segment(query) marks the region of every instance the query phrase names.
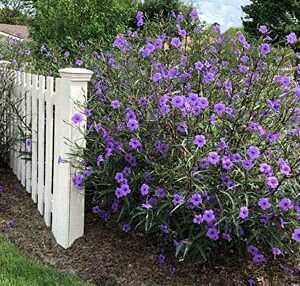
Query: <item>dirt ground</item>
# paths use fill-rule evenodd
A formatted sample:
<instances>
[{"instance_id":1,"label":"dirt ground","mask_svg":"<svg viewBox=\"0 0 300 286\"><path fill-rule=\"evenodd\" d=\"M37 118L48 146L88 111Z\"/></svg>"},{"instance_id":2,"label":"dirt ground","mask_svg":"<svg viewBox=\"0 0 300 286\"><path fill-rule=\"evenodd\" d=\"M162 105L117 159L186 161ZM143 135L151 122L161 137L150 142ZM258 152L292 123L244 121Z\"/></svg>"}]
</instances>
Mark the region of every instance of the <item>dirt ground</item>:
<instances>
[{"instance_id":1,"label":"dirt ground","mask_svg":"<svg viewBox=\"0 0 300 286\"><path fill-rule=\"evenodd\" d=\"M55 266L62 271L75 273L82 279L97 285L152 286L158 285L203 286L229 286L250 285L247 279L254 279L257 283L251 285L276 286L287 285L300 286L300 276L299 268L289 266L285 263L277 260L271 264L253 266L251 262L235 263L229 266L223 265L212 267L205 265L197 265L187 262L180 263L175 265L177 270L175 275L169 274L167 266L159 264L157 258L157 248L152 241L140 235L125 235L118 226L112 223L106 224L101 222L88 211L86 215L86 228L84 237L76 241L72 247L66 250L57 245L53 237L50 229L46 227L35 205L10 170L0 167L0 186L4 187L4 192L0 194L0 232L4 237L17 245L26 253L37 258L46 264ZM14 228L8 228L5 223L12 218L15 224ZM293 261L293 265L299 265L299 261Z\"/></svg>"}]
</instances>

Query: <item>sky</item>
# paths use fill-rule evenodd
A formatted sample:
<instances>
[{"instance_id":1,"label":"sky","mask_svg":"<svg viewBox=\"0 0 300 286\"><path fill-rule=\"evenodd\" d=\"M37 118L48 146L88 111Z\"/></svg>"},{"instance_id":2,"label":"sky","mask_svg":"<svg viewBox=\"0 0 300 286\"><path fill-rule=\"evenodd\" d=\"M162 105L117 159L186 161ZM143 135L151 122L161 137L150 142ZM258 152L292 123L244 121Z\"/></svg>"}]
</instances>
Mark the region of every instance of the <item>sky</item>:
<instances>
[{"instance_id":1,"label":"sky","mask_svg":"<svg viewBox=\"0 0 300 286\"><path fill-rule=\"evenodd\" d=\"M249 4L250 0L192 0L192 3L198 7L202 19L208 23L212 23L217 22L221 25L222 31L224 31L231 27L238 27L242 25L241 18L243 14L241 7L242 6ZM191 0L186 0L187 3L191 2Z\"/></svg>"}]
</instances>

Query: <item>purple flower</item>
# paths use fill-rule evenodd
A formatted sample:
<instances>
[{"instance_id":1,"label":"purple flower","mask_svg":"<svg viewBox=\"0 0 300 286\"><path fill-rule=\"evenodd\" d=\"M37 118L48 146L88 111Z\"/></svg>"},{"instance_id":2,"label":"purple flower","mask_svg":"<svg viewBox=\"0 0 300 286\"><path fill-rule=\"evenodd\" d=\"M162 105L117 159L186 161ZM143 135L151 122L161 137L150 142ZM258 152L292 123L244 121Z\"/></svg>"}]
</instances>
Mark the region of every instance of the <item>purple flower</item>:
<instances>
[{"instance_id":1,"label":"purple flower","mask_svg":"<svg viewBox=\"0 0 300 286\"><path fill-rule=\"evenodd\" d=\"M104 160L103 155L99 155L97 158L97 161L96 161L98 168L100 165Z\"/></svg>"},{"instance_id":2,"label":"purple flower","mask_svg":"<svg viewBox=\"0 0 300 286\"><path fill-rule=\"evenodd\" d=\"M247 252L251 254L253 256L259 254L259 252L258 248L252 245L249 245L247 249Z\"/></svg>"},{"instance_id":3,"label":"purple flower","mask_svg":"<svg viewBox=\"0 0 300 286\"><path fill-rule=\"evenodd\" d=\"M203 96L199 97L198 97L196 102L196 106L198 106L202 109L206 109L209 105L209 102L207 98L205 97L201 97Z\"/></svg>"},{"instance_id":4,"label":"purple flower","mask_svg":"<svg viewBox=\"0 0 300 286\"><path fill-rule=\"evenodd\" d=\"M272 252L274 256L275 257L282 254L282 250L281 252L280 248L277 247L273 247L272 250Z\"/></svg>"},{"instance_id":5,"label":"purple flower","mask_svg":"<svg viewBox=\"0 0 300 286\"><path fill-rule=\"evenodd\" d=\"M176 268L174 267L169 267L168 270L171 275L175 275L176 271Z\"/></svg>"},{"instance_id":6,"label":"purple flower","mask_svg":"<svg viewBox=\"0 0 300 286\"><path fill-rule=\"evenodd\" d=\"M171 43L171 45L178 49L180 47L181 43L179 38L172 38Z\"/></svg>"},{"instance_id":7,"label":"purple flower","mask_svg":"<svg viewBox=\"0 0 300 286\"><path fill-rule=\"evenodd\" d=\"M160 264L163 264L165 261L166 257L162 254L161 253L158 257L158 260Z\"/></svg>"},{"instance_id":8,"label":"purple flower","mask_svg":"<svg viewBox=\"0 0 300 286\"><path fill-rule=\"evenodd\" d=\"M148 202L144 203L146 204L142 204L142 207L146 209L151 209L153 207L152 204L151 204Z\"/></svg>"},{"instance_id":9,"label":"purple flower","mask_svg":"<svg viewBox=\"0 0 300 286\"><path fill-rule=\"evenodd\" d=\"M131 120L128 120L127 124L127 128L131 131L133 131L137 129L138 129L139 125L138 126L138 121L134 119L129 119Z\"/></svg>"},{"instance_id":10,"label":"purple flower","mask_svg":"<svg viewBox=\"0 0 300 286\"><path fill-rule=\"evenodd\" d=\"M242 156L238 153L234 153L236 154L232 154L231 158L233 162L237 163L241 161L242 160Z\"/></svg>"},{"instance_id":11,"label":"purple flower","mask_svg":"<svg viewBox=\"0 0 300 286\"><path fill-rule=\"evenodd\" d=\"M81 173L75 173L72 178L73 183L77 188L81 188L83 187L84 179L84 175Z\"/></svg>"},{"instance_id":12,"label":"purple flower","mask_svg":"<svg viewBox=\"0 0 300 286\"><path fill-rule=\"evenodd\" d=\"M122 227L122 231L126 233L130 232L131 228L130 224L124 224Z\"/></svg>"},{"instance_id":13,"label":"purple flower","mask_svg":"<svg viewBox=\"0 0 300 286\"><path fill-rule=\"evenodd\" d=\"M32 145L32 140L30 139L26 139L25 144L27 147L31 147Z\"/></svg>"},{"instance_id":14,"label":"purple flower","mask_svg":"<svg viewBox=\"0 0 300 286\"><path fill-rule=\"evenodd\" d=\"M111 101L111 102L110 106L114 109L118 109L121 105L120 101L118 100L115 100Z\"/></svg>"},{"instance_id":15,"label":"purple flower","mask_svg":"<svg viewBox=\"0 0 300 286\"><path fill-rule=\"evenodd\" d=\"M82 66L83 65L83 61L81 59L77 59L75 63L77 66Z\"/></svg>"},{"instance_id":16,"label":"purple flower","mask_svg":"<svg viewBox=\"0 0 300 286\"><path fill-rule=\"evenodd\" d=\"M203 221L207 221L205 222L210 223L214 221L215 220L215 216L213 210L205 210L203 214Z\"/></svg>"},{"instance_id":17,"label":"purple flower","mask_svg":"<svg viewBox=\"0 0 300 286\"><path fill-rule=\"evenodd\" d=\"M174 206L182 204L183 200L183 199L182 195L178 194L175 194L173 198L173 202Z\"/></svg>"},{"instance_id":18,"label":"purple flower","mask_svg":"<svg viewBox=\"0 0 300 286\"><path fill-rule=\"evenodd\" d=\"M8 228L12 228L16 225L15 224L13 220L8 220L6 223L6 227Z\"/></svg>"},{"instance_id":19,"label":"purple flower","mask_svg":"<svg viewBox=\"0 0 300 286\"><path fill-rule=\"evenodd\" d=\"M204 68L204 64L202 62L198 61L195 63L195 69L198 70L202 70Z\"/></svg>"},{"instance_id":20,"label":"purple flower","mask_svg":"<svg viewBox=\"0 0 300 286\"><path fill-rule=\"evenodd\" d=\"M142 27L144 24L144 19L143 21L144 15L142 11L138 11L136 15L137 22L137 26L140 27Z\"/></svg>"},{"instance_id":21,"label":"purple flower","mask_svg":"<svg viewBox=\"0 0 300 286\"><path fill-rule=\"evenodd\" d=\"M192 20L195 20L199 18L199 16L198 12L194 9L190 12L189 16L190 16Z\"/></svg>"},{"instance_id":22,"label":"purple flower","mask_svg":"<svg viewBox=\"0 0 300 286\"><path fill-rule=\"evenodd\" d=\"M64 53L64 57L67 58L70 56L70 52L69 51L65 51Z\"/></svg>"},{"instance_id":23,"label":"purple flower","mask_svg":"<svg viewBox=\"0 0 300 286\"><path fill-rule=\"evenodd\" d=\"M225 232L222 234L222 238L228 241L229 243L232 239L232 238L230 234Z\"/></svg>"},{"instance_id":24,"label":"purple flower","mask_svg":"<svg viewBox=\"0 0 300 286\"><path fill-rule=\"evenodd\" d=\"M198 193L195 194L194 193L190 199L189 198L189 203L190 203L197 207L198 206L202 203L202 198L200 194Z\"/></svg>"},{"instance_id":25,"label":"purple flower","mask_svg":"<svg viewBox=\"0 0 300 286\"><path fill-rule=\"evenodd\" d=\"M264 55L266 55L270 53L271 51L270 45L267 43L263 43L260 47L260 52Z\"/></svg>"},{"instance_id":26,"label":"purple flower","mask_svg":"<svg viewBox=\"0 0 300 286\"><path fill-rule=\"evenodd\" d=\"M92 115L92 111L90 109L86 108L84 109L84 113L86 117L90 117Z\"/></svg>"},{"instance_id":27,"label":"purple flower","mask_svg":"<svg viewBox=\"0 0 300 286\"><path fill-rule=\"evenodd\" d=\"M259 28L259 32L263 34L266 34L268 31L267 27L265 25L261 25Z\"/></svg>"},{"instance_id":28,"label":"purple flower","mask_svg":"<svg viewBox=\"0 0 300 286\"><path fill-rule=\"evenodd\" d=\"M116 173L115 177L114 177L116 181L120 184L124 181L124 177L123 173L117 172L119 173Z\"/></svg>"},{"instance_id":29,"label":"purple flower","mask_svg":"<svg viewBox=\"0 0 300 286\"><path fill-rule=\"evenodd\" d=\"M260 200L259 198L258 205L262 210L266 210L272 206L270 203L268 198L261 198Z\"/></svg>"},{"instance_id":30,"label":"purple flower","mask_svg":"<svg viewBox=\"0 0 300 286\"><path fill-rule=\"evenodd\" d=\"M289 165L285 163L281 164L280 165L280 169L283 174L287 176L290 175L291 169Z\"/></svg>"},{"instance_id":31,"label":"purple flower","mask_svg":"<svg viewBox=\"0 0 300 286\"><path fill-rule=\"evenodd\" d=\"M296 212L299 214L300 214L300 201L298 201L295 203L295 207L294 207Z\"/></svg>"},{"instance_id":32,"label":"purple flower","mask_svg":"<svg viewBox=\"0 0 300 286\"><path fill-rule=\"evenodd\" d=\"M254 254L253 261L255 263L263 263L267 261L267 260L263 254L256 254L255 256Z\"/></svg>"},{"instance_id":33,"label":"purple flower","mask_svg":"<svg viewBox=\"0 0 300 286\"><path fill-rule=\"evenodd\" d=\"M272 175L272 167L266 163L262 163L261 165L260 163L260 170L264 175L269 176L271 173Z\"/></svg>"},{"instance_id":34,"label":"purple flower","mask_svg":"<svg viewBox=\"0 0 300 286\"><path fill-rule=\"evenodd\" d=\"M75 113L72 117L71 119L74 124L80 124L83 120L83 115L79 113Z\"/></svg>"},{"instance_id":35,"label":"purple flower","mask_svg":"<svg viewBox=\"0 0 300 286\"><path fill-rule=\"evenodd\" d=\"M167 144L164 143L159 140L157 140L154 145L157 151L163 154L168 152L168 148L169 148Z\"/></svg>"},{"instance_id":36,"label":"purple flower","mask_svg":"<svg viewBox=\"0 0 300 286\"><path fill-rule=\"evenodd\" d=\"M162 199L165 197L165 192L163 188L159 188L155 190L155 195L157 198Z\"/></svg>"},{"instance_id":37,"label":"purple flower","mask_svg":"<svg viewBox=\"0 0 300 286\"><path fill-rule=\"evenodd\" d=\"M144 183L141 187L141 195L144 196L148 195L149 193L149 191L150 187L148 185Z\"/></svg>"},{"instance_id":38,"label":"purple flower","mask_svg":"<svg viewBox=\"0 0 300 286\"><path fill-rule=\"evenodd\" d=\"M292 234L292 239L296 241L296 242L300 242L300 229L295 229Z\"/></svg>"},{"instance_id":39,"label":"purple flower","mask_svg":"<svg viewBox=\"0 0 300 286\"><path fill-rule=\"evenodd\" d=\"M175 96L172 98L172 102L173 106L178 107L176 108L180 108L184 105L185 101L185 97L183 96Z\"/></svg>"},{"instance_id":40,"label":"purple flower","mask_svg":"<svg viewBox=\"0 0 300 286\"><path fill-rule=\"evenodd\" d=\"M210 164L215 165L219 162L219 158L220 158L218 154L216 153L218 152L209 152L208 155L207 160Z\"/></svg>"},{"instance_id":41,"label":"purple flower","mask_svg":"<svg viewBox=\"0 0 300 286\"><path fill-rule=\"evenodd\" d=\"M291 33L290 34L286 36L286 39L287 43L292 44L296 43L298 39L297 40L297 35L293 32Z\"/></svg>"},{"instance_id":42,"label":"purple flower","mask_svg":"<svg viewBox=\"0 0 300 286\"><path fill-rule=\"evenodd\" d=\"M164 224L160 225L160 230L165 234L169 234L170 230L168 226Z\"/></svg>"},{"instance_id":43,"label":"purple flower","mask_svg":"<svg viewBox=\"0 0 300 286\"><path fill-rule=\"evenodd\" d=\"M214 112L218 114L218 115L222 115L225 111L226 109L226 107L224 103L220 102L220 103L215 104L214 108Z\"/></svg>"},{"instance_id":44,"label":"purple flower","mask_svg":"<svg viewBox=\"0 0 300 286\"><path fill-rule=\"evenodd\" d=\"M213 81L214 79L214 74L210 72L208 72L204 74L203 79L204 83L207 84Z\"/></svg>"},{"instance_id":45,"label":"purple flower","mask_svg":"<svg viewBox=\"0 0 300 286\"><path fill-rule=\"evenodd\" d=\"M207 237L208 237L213 240L216 241L214 240L218 240L219 236L217 229L215 226L211 226L213 227L209 227L207 231Z\"/></svg>"},{"instance_id":46,"label":"purple flower","mask_svg":"<svg viewBox=\"0 0 300 286\"><path fill-rule=\"evenodd\" d=\"M182 122L178 123L177 127L177 131L181 133L187 133L187 126L185 122Z\"/></svg>"},{"instance_id":47,"label":"purple flower","mask_svg":"<svg viewBox=\"0 0 300 286\"><path fill-rule=\"evenodd\" d=\"M229 170L232 169L233 165L233 164L229 157L224 156L222 159L222 166L225 170Z\"/></svg>"},{"instance_id":48,"label":"purple flower","mask_svg":"<svg viewBox=\"0 0 300 286\"><path fill-rule=\"evenodd\" d=\"M266 186L270 189L276 189L278 187L279 183L276 177L270 177L267 179Z\"/></svg>"},{"instance_id":49,"label":"purple flower","mask_svg":"<svg viewBox=\"0 0 300 286\"><path fill-rule=\"evenodd\" d=\"M206 139L204 135L196 135L194 141L193 140L194 145L195 145L200 148L204 146L206 143Z\"/></svg>"},{"instance_id":50,"label":"purple flower","mask_svg":"<svg viewBox=\"0 0 300 286\"><path fill-rule=\"evenodd\" d=\"M138 150L142 149L142 145L143 146L141 142L136 138L131 138L129 142L129 146L133 149L135 150L139 149Z\"/></svg>"},{"instance_id":51,"label":"purple flower","mask_svg":"<svg viewBox=\"0 0 300 286\"><path fill-rule=\"evenodd\" d=\"M286 212L293 208L293 205L291 200L287 198L283 198L279 203L278 206L284 210Z\"/></svg>"},{"instance_id":52,"label":"purple flower","mask_svg":"<svg viewBox=\"0 0 300 286\"><path fill-rule=\"evenodd\" d=\"M193 218L193 223L197 224L201 224L203 222L203 218L201 214L197 215Z\"/></svg>"},{"instance_id":53,"label":"purple flower","mask_svg":"<svg viewBox=\"0 0 300 286\"><path fill-rule=\"evenodd\" d=\"M154 82L157 82L161 80L162 78L162 74L158 72L157 72L153 74L152 78Z\"/></svg>"},{"instance_id":54,"label":"purple flower","mask_svg":"<svg viewBox=\"0 0 300 286\"><path fill-rule=\"evenodd\" d=\"M260 154L260 151L258 147L254 146L250 146L247 151L247 153L250 158L251 159L253 160L259 158Z\"/></svg>"},{"instance_id":55,"label":"purple flower","mask_svg":"<svg viewBox=\"0 0 300 286\"><path fill-rule=\"evenodd\" d=\"M246 170L250 170L253 166L253 162L250 160L244 160L242 163L244 169Z\"/></svg>"},{"instance_id":56,"label":"purple flower","mask_svg":"<svg viewBox=\"0 0 300 286\"><path fill-rule=\"evenodd\" d=\"M248 207L244 206L245 207L241 207L240 210L239 216L241 219L245 219L249 216L249 212Z\"/></svg>"},{"instance_id":57,"label":"purple flower","mask_svg":"<svg viewBox=\"0 0 300 286\"><path fill-rule=\"evenodd\" d=\"M60 164L64 162L63 158L59 155L57 161L58 164Z\"/></svg>"}]
</instances>

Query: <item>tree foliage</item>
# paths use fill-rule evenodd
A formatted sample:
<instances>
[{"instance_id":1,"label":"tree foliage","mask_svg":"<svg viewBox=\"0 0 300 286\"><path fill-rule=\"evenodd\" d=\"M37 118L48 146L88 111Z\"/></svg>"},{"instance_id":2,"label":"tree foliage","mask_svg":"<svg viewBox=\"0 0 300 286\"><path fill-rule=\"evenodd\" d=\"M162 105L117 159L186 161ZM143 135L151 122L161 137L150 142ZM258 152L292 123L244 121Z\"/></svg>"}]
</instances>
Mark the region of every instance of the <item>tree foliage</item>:
<instances>
[{"instance_id":1,"label":"tree foliage","mask_svg":"<svg viewBox=\"0 0 300 286\"><path fill-rule=\"evenodd\" d=\"M1 0L0 13L0 23L13 24L26 24L28 19L28 16L33 9L33 5L35 1L19 0Z\"/></svg>"},{"instance_id":2,"label":"tree foliage","mask_svg":"<svg viewBox=\"0 0 300 286\"><path fill-rule=\"evenodd\" d=\"M266 25L271 31L271 36L276 40L281 38L291 32L294 32L299 35L300 33L300 0L252 0L252 3L243 7L242 8L246 15L243 21L244 28L246 32L254 36L258 36L258 26L262 24Z\"/></svg>"},{"instance_id":3,"label":"tree foliage","mask_svg":"<svg viewBox=\"0 0 300 286\"><path fill-rule=\"evenodd\" d=\"M35 14L31 22L31 36L39 44L50 42L55 42L59 43L60 47L69 47L70 43L79 42L85 42L92 39L96 41L108 41L118 33L123 30L126 24L130 19L134 6L133 0L87 0L83 1L79 0L36 0L34 4Z\"/></svg>"}]
</instances>

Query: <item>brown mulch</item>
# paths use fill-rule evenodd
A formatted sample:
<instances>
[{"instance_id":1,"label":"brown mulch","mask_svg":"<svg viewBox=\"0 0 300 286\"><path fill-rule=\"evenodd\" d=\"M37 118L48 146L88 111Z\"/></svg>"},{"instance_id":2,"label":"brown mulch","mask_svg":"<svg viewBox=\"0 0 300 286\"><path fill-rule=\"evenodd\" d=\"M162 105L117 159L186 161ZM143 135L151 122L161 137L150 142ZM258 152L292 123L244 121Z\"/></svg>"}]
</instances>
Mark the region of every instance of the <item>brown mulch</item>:
<instances>
[{"instance_id":1,"label":"brown mulch","mask_svg":"<svg viewBox=\"0 0 300 286\"><path fill-rule=\"evenodd\" d=\"M26 253L37 258L48 265L52 265L63 271L75 273L82 279L96 285L153 286L157 285L212 286L231 286L248 285L247 280L252 277L257 281L256 285L271 286L291 285L300 286L299 270L294 269L292 275L278 267L279 261L272 264L255 266L251 263L234 263L230 266L223 265L211 267L184 262L176 265L177 273L173 276L169 274L165 265L160 265L157 261L157 247L153 242L141 235L126 235L121 232L119 226L110 223L108 224L102 223L89 212L86 216L86 225L85 236L77 240L72 247L66 250L57 245L53 237L50 229L45 226L43 219L29 195L22 189L16 177L7 169L0 167L0 184L5 190L0 196L0 232L4 237L17 245ZM5 222L10 219L14 219L15 227L8 229Z\"/></svg>"}]
</instances>

